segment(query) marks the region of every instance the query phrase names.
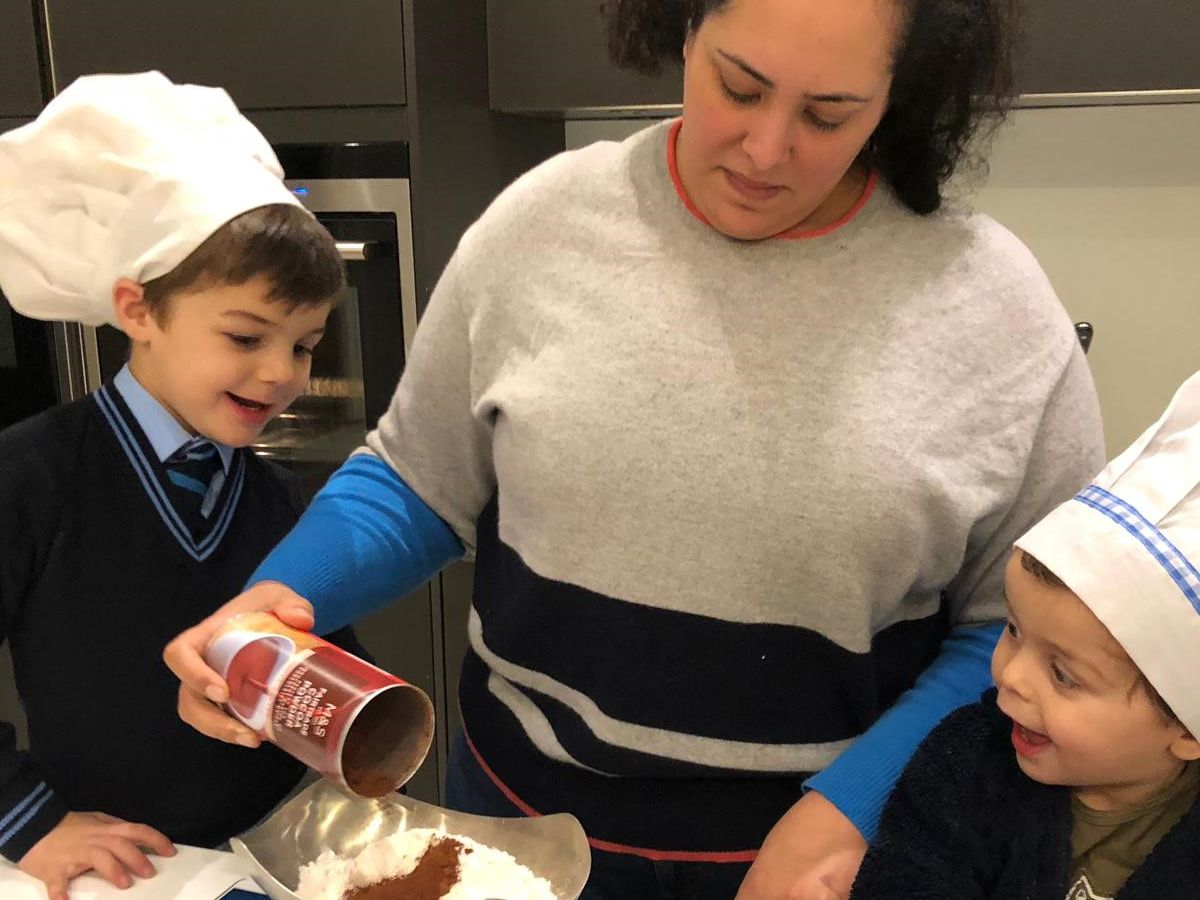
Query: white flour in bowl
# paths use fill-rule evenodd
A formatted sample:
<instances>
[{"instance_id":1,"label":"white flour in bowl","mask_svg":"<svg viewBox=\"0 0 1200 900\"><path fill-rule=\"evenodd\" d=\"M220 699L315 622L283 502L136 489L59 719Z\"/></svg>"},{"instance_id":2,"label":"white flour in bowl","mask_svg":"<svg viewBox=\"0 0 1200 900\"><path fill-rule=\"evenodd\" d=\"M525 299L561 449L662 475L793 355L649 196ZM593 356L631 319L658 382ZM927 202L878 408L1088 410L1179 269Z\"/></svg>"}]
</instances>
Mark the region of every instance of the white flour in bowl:
<instances>
[{"instance_id":1,"label":"white flour in bowl","mask_svg":"<svg viewBox=\"0 0 1200 900\"><path fill-rule=\"evenodd\" d=\"M459 880L439 896L445 900L556 900L549 883L538 877L508 854L463 836L429 829L411 829L371 842L354 858L342 858L329 849L314 861L301 868L297 894L304 900L340 900L352 891L412 873L433 841L443 838L453 839L464 847L458 858ZM425 893L406 893L398 896L410 896L424 900L435 900L435 894Z\"/></svg>"}]
</instances>

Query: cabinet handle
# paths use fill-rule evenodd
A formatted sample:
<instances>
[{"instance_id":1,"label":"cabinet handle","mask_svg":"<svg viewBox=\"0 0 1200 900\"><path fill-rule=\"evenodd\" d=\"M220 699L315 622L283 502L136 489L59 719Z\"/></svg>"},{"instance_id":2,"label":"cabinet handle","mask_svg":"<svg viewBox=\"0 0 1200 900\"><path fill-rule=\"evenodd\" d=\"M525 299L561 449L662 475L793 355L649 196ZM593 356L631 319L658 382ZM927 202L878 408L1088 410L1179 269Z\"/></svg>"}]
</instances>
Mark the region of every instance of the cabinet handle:
<instances>
[{"instance_id":1,"label":"cabinet handle","mask_svg":"<svg viewBox=\"0 0 1200 900\"><path fill-rule=\"evenodd\" d=\"M1094 335L1094 328L1092 324L1085 321L1081 321L1074 324L1076 334L1079 340L1085 354L1088 352Z\"/></svg>"},{"instance_id":2,"label":"cabinet handle","mask_svg":"<svg viewBox=\"0 0 1200 900\"><path fill-rule=\"evenodd\" d=\"M390 257L393 253L393 246L387 241L344 242L338 241L335 246L341 258L346 262L367 261Z\"/></svg>"}]
</instances>

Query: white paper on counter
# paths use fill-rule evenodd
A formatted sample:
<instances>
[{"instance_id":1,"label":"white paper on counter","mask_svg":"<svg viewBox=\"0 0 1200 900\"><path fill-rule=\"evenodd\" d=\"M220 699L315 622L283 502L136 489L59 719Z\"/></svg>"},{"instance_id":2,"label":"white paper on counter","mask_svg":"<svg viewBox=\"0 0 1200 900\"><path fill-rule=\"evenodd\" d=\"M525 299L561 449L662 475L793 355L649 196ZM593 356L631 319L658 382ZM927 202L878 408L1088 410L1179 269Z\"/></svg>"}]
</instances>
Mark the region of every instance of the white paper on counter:
<instances>
[{"instance_id":1,"label":"white paper on counter","mask_svg":"<svg viewBox=\"0 0 1200 900\"><path fill-rule=\"evenodd\" d=\"M70 900L190 900L217 900L234 887L259 893L261 889L251 879L245 863L234 854L176 844L177 854L171 858L150 857L158 872L152 879L136 879L133 886L125 890L118 889L96 874L86 874L72 881L69 887ZM46 900L47 895L41 883L5 863L0 863L0 896L5 900Z\"/></svg>"}]
</instances>

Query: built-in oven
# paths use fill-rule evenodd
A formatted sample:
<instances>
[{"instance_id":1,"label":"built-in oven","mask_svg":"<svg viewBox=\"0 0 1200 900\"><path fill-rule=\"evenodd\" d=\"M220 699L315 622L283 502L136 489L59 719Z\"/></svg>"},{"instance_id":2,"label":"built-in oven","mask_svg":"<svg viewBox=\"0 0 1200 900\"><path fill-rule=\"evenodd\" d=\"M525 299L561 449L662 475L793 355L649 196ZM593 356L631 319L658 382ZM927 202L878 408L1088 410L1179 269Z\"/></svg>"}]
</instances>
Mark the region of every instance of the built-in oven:
<instances>
[{"instance_id":1,"label":"built-in oven","mask_svg":"<svg viewBox=\"0 0 1200 900\"><path fill-rule=\"evenodd\" d=\"M296 470L307 493L315 492L333 470L355 449L386 408L404 366L406 351L416 326L416 310L407 144L367 144L326 146L296 145L276 147L291 189L333 235L346 266L348 287L329 320L326 334L314 353L309 390L268 426L254 447L258 453Z\"/></svg>"}]
</instances>

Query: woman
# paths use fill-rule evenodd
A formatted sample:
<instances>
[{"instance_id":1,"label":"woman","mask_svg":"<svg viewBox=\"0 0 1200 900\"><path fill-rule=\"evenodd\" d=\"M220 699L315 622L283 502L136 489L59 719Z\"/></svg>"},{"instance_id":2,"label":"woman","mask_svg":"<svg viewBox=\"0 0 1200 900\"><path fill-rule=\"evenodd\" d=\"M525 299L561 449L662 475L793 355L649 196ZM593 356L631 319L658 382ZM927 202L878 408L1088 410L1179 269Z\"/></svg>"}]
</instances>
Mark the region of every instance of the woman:
<instances>
[{"instance_id":1,"label":"woman","mask_svg":"<svg viewBox=\"0 0 1200 900\"><path fill-rule=\"evenodd\" d=\"M1096 395L1069 321L1028 250L989 218L941 208L941 189L980 120L999 111L1007 74L1007 19L1003 0L699 0L689 3L617 3L611 12L616 46L626 62L645 65L681 47L685 61L683 118L553 159L516 181L465 235L435 291L390 410L253 580L260 582L221 613L271 606L297 625L310 623L307 597L322 631L390 601L464 552L476 558L476 587L460 698L466 733L451 752L449 804L493 816L573 811L586 826L595 854L587 898L667 897L760 899L844 896L893 782L915 745L947 711L980 695L1002 612L1001 573L1012 539L1095 473L1103 461ZM210 703L224 688L197 655L217 616L173 641L165 657L184 682L180 713L203 732L255 743Z\"/></svg>"}]
</instances>

